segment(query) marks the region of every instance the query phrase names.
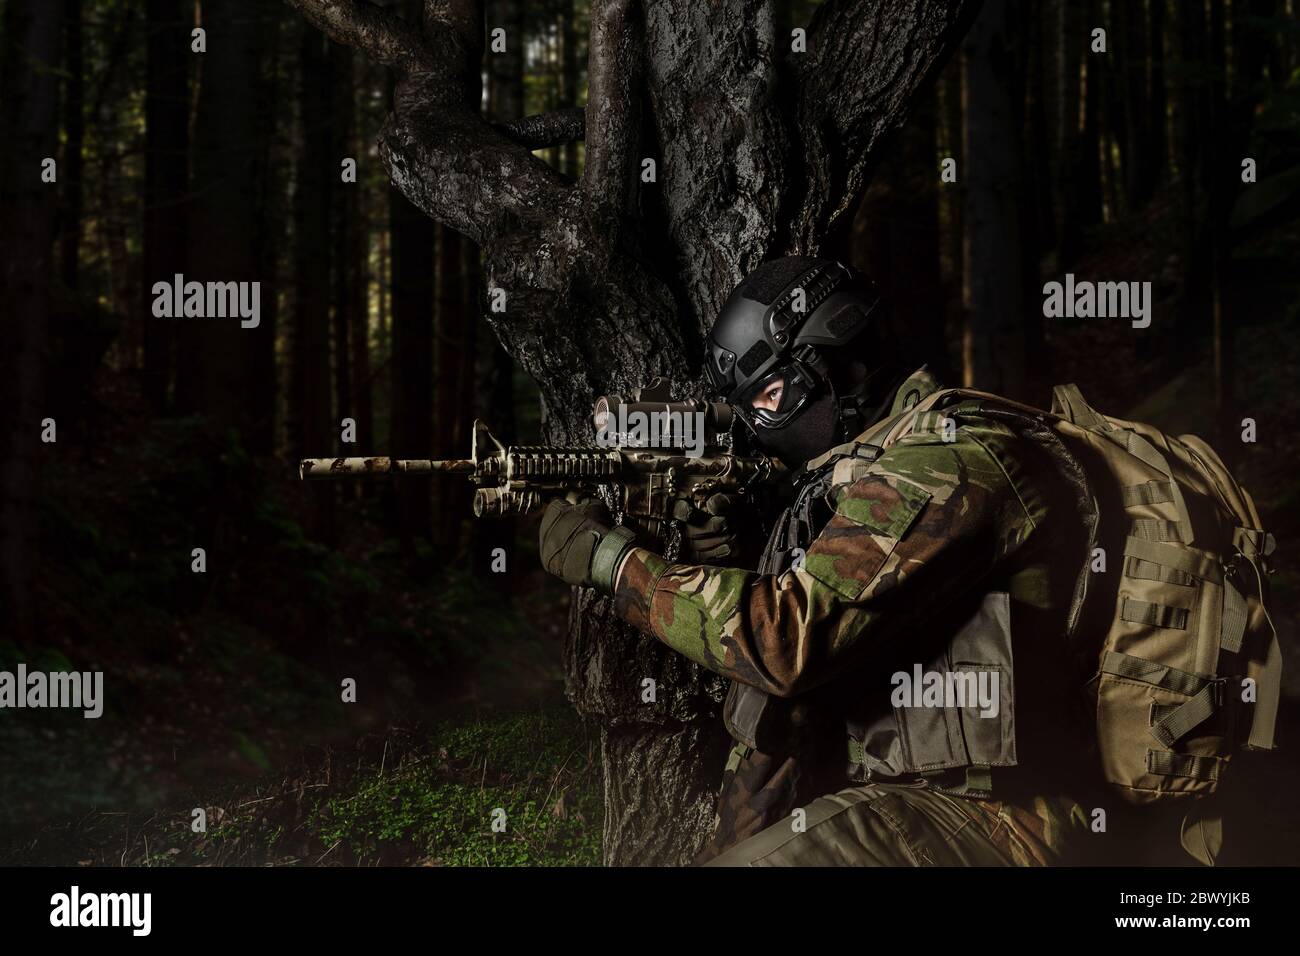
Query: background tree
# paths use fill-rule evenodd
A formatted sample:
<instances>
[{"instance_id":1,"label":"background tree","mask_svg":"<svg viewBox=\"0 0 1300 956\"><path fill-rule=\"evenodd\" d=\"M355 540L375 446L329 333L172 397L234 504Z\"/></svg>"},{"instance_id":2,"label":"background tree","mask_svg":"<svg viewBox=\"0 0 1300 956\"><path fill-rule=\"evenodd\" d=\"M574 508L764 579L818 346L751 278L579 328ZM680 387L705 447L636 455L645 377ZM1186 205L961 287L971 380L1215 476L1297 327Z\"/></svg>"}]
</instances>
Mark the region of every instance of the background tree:
<instances>
[{"instance_id":1,"label":"background tree","mask_svg":"<svg viewBox=\"0 0 1300 956\"><path fill-rule=\"evenodd\" d=\"M0 603L4 610L4 629L21 641L33 632L33 555L36 547L38 464L45 405L44 358L51 307L49 282L58 188L43 177L45 160L55 158L60 50L60 5L36 0L9 0L4 7L0 52L0 95L7 105L2 129L7 146L0 161L0 242L5 324L9 341L3 353L0 378L0 450Z\"/></svg>"},{"instance_id":2,"label":"background tree","mask_svg":"<svg viewBox=\"0 0 1300 956\"><path fill-rule=\"evenodd\" d=\"M171 384L173 322L152 316L152 293L145 285L182 273L187 236L185 200L188 194L189 94L187 43L192 6L178 0L150 0L147 9L145 104L145 207L143 215L142 273L147 282L141 284L142 359L145 394L156 413L167 409Z\"/></svg>"}]
</instances>

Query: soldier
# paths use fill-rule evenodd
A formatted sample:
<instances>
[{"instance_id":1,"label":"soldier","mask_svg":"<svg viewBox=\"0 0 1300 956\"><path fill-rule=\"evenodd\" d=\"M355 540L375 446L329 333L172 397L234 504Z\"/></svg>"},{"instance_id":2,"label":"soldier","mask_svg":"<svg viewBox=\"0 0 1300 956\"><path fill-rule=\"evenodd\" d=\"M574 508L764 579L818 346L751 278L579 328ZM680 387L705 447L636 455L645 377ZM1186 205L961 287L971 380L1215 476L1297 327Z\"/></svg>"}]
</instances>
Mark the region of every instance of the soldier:
<instances>
[{"instance_id":1,"label":"soldier","mask_svg":"<svg viewBox=\"0 0 1300 956\"><path fill-rule=\"evenodd\" d=\"M697 663L732 680L724 717L736 743L725 771L715 834L703 856L718 865L851 864L1050 864L1075 860L1088 831L1093 766L1083 703L1078 665L1067 649L1067 612L1088 556L1076 485L1050 443L995 415L922 416L899 441L884 442L891 428L941 386L929 370L903 368L878 297L866 282L831 260L792 257L766 262L733 292L709 334L708 375L760 447L796 471L789 505L778 519L756 570L721 566L733 549L723 502L689 518L683 539L689 563L674 563L642 546L597 506L552 502L541 523L540 550L545 568L568 582L613 594L617 614Z\"/></svg>"}]
</instances>

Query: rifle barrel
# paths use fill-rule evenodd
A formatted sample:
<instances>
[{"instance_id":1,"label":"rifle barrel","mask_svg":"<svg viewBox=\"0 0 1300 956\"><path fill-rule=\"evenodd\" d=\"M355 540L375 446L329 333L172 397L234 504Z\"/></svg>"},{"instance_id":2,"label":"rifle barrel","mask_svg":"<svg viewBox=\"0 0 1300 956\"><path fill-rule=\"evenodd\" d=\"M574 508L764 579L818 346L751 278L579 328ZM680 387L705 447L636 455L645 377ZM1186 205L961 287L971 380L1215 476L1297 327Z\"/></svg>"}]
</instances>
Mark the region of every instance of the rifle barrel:
<instances>
[{"instance_id":1,"label":"rifle barrel","mask_svg":"<svg viewBox=\"0 0 1300 956\"><path fill-rule=\"evenodd\" d=\"M342 479L395 474L428 474L437 473L460 474L473 474L475 467L472 461L462 460L394 459L388 457L371 457L327 458L304 459L300 462L299 473L301 480Z\"/></svg>"}]
</instances>

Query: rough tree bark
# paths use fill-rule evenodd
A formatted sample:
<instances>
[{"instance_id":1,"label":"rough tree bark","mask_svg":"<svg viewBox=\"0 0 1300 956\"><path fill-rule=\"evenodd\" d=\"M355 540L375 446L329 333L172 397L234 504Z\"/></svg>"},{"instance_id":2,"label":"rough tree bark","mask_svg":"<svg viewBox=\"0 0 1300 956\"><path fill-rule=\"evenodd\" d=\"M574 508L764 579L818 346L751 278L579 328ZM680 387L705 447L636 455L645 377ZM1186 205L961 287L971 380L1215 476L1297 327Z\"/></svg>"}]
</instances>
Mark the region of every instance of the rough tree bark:
<instances>
[{"instance_id":1,"label":"rough tree bark","mask_svg":"<svg viewBox=\"0 0 1300 956\"><path fill-rule=\"evenodd\" d=\"M575 182L546 166L507 133L466 107L466 85L477 80L483 25L482 4L473 0L426 0L422 24L405 22L370 4L343 0L287 0L320 28L401 73L391 118L380 136L380 150L395 185L422 211L482 245L487 286L506 293L506 311L489 315L494 333L540 387L547 438L589 443L591 399L601 392L633 388L660 374L688 384L699 381L702 337L733 284L763 259L786 253L816 253L833 224L857 200L876 146L904 121L918 90L955 47L979 4L973 0L826 1L808 26L807 53L784 57L791 38L775 34L772 0L742 0L705 4L690 0L593 0L591 14L583 175ZM569 698L601 726L606 798L605 859L608 864L676 864L688 861L706 836L720 770L719 681L611 619L609 603L584 592L574 597L566 662ZM656 679L659 703L641 704L641 681ZM656 160L656 182L641 182L642 159Z\"/></svg>"}]
</instances>

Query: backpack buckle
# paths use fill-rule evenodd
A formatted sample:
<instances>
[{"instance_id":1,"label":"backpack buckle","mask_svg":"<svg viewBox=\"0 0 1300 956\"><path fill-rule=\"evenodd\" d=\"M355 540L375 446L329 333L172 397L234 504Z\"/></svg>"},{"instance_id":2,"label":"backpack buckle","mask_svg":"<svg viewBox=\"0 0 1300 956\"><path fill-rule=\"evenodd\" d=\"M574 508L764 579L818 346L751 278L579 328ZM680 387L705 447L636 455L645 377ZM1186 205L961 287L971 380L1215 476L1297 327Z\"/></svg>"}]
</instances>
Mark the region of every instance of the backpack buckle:
<instances>
[{"instance_id":1,"label":"backpack buckle","mask_svg":"<svg viewBox=\"0 0 1300 956\"><path fill-rule=\"evenodd\" d=\"M1226 698L1226 688L1231 678L1227 676L1217 677L1209 681L1209 685L1212 689L1213 702L1216 710L1224 706Z\"/></svg>"}]
</instances>

